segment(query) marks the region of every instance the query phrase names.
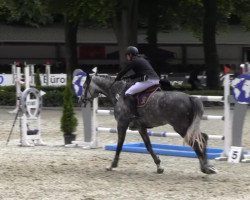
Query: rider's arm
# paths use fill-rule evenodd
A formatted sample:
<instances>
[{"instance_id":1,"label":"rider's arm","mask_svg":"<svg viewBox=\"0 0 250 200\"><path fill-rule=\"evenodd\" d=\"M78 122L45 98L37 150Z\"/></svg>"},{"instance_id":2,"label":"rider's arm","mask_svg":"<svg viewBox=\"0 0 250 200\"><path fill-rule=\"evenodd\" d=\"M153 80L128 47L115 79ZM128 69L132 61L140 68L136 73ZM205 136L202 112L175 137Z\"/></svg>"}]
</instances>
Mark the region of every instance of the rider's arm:
<instances>
[{"instance_id":1,"label":"rider's arm","mask_svg":"<svg viewBox=\"0 0 250 200\"><path fill-rule=\"evenodd\" d=\"M115 80L116 81L122 80L121 79L127 72L133 68L133 65L132 64L128 64L126 67L119 72Z\"/></svg>"}]
</instances>

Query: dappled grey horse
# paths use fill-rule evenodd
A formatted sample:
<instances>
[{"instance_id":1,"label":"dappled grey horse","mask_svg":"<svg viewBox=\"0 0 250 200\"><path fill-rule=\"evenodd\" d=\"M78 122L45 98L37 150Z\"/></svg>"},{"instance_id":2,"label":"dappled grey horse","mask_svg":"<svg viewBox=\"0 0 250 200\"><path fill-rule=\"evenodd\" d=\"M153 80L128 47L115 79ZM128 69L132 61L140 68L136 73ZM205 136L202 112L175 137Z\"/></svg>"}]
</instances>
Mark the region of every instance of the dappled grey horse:
<instances>
[{"instance_id":1,"label":"dappled grey horse","mask_svg":"<svg viewBox=\"0 0 250 200\"><path fill-rule=\"evenodd\" d=\"M138 113L140 117L136 123L139 132L143 140L148 151L151 155L157 167L157 172L161 174L164 170L160 164L161 162L158 156L153 151L150 139L147 133L147 128L149 128L170 124L174 129L185 141L188 144L193 148L196 153L200 163L200 168L203 173L210 174L216 173L216 169L211 165L210 166L207 159L206 150L208 136L200 131L200 121L203 114L203 105L200 99L191 96L181 92L173 91L156 91L150 98L145 106L138 108ZM115 156L108 170L111 170L117 167L121 150L125 139L126 133L130 123L129 114L123 100L123 95L128 85L124 80L120 81L114 82L114 78L107 76L100 76L96 75L90 76L88 75L84 85L85 91L82 100L85 104L88 100L90 101L102 94L109 98L114 103L114 115L117 122L118 142Z\"/></svg>"}]
</instances>

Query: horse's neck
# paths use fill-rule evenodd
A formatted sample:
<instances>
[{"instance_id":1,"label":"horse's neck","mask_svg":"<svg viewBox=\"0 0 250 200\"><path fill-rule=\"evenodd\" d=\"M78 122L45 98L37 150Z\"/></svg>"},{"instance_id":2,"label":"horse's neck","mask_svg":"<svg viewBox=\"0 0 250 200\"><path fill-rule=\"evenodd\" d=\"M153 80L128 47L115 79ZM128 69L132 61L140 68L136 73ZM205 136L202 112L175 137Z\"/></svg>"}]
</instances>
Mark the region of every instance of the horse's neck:
<instances>
[{"instance_id":1,"label":"horse's neck","mask_svg":"<svg viewBox=\"0 0 250 200\"><path fill-rule=\"evenodd\" d=\"M119 95L122 89L123 85L120 81L114 83L114 79L111 79L107 77L96 77L94 83L95 81L96 88L98 88L98 92L104 95L110 99L113 103L116 103L116 97L118 93Z\"/></svg>"},{"instance_id":2,"label":"horse's neck","mask_svg":"<svg viewBox=\"0 0 250 200\"><path fill-rule=\"evenodd\" d=\"M111 84L112 83L108 83L110 82L102 77L100 77L96 76L93 80L94 84L95 84L95 88L98 92L99 93L104 95L108 97L109 89L109 88Z\"/></svg>"}]
</instances>

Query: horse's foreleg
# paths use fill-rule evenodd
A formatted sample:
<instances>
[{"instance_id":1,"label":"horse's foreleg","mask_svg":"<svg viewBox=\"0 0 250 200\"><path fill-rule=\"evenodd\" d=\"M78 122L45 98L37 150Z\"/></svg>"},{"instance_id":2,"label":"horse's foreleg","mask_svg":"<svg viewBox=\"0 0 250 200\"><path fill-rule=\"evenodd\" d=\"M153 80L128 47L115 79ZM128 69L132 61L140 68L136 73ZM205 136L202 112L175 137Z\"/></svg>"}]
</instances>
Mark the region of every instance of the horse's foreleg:
<instances>
[{"instance_id":1,"label":"horse's foreleg","mask_svg":"<svg viewBox=\"0 0 250 200\"><path fill-rule=\"evenodd\" d=\"M202 140L204 143L204 145L202 149L200 147L197 141L195 141L193 147L194 151L195 151L200 163L200 167L202 172L208 174L212 174L216 173L216 169L211 165L209 165L207 157L207 142L208 138L207 134L203 133L201 133L202 135Z\"/></svg>"},{"instance_id":2,"label":"horse's foreleg","mask_svg":"<svg viewBox=\"0 0 250 200\"><path fill-rule=\"evenodd\" d=\"M140 128L139 131L140 134L148 151L151 155L157 167L157 173L163 173L164 171L164 170L161 166L161 164L160 166L161 160L159 158L154 152L152 148L151 142L149 137L147 133L147 129L145 128Z\"/></svg>"},{"instance_id":3,"label":"horse's foreleg","mask_svg":"<svg viewBox=\"0 0 250 200\"><path fill-rule=\"evenodd\" d=\"M117 130L118 132L118 139L116 151L115 156L111 164L111 166L106 169L110 171L112 170L112 169L117 167L118 166L119 158L122 148L125 138L126 134L126 129L127 131L128 125L130 123L126 123L122 122L124 123L122 124L118 122Z\"/></svg>"}]
</instances>

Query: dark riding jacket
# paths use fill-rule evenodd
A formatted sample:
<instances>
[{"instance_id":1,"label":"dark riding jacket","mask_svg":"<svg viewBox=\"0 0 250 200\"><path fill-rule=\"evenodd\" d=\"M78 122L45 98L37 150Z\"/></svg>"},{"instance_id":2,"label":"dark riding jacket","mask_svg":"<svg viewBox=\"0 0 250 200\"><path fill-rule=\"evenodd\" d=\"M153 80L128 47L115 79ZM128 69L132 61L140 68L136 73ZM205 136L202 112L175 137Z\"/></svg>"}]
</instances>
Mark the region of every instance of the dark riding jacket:
<instances>
[{"instance_id":1,"label":"dark riding jacket","mask_svg":"<svg viewBox=\"0 0 250 200\"><path fill-rule=\"evenodd\" d=\"M122 78L125 74L131 70L135 73L134 74L126 78L134 79L139 78L143 78L143 80L151 79L155 80L159 80L159 77L152 67L150 63L144 58L139 56L137 56L127 63L126 67L119 72L115 80L117 81L122 79Z\"/></svg>"}]
</instances>

